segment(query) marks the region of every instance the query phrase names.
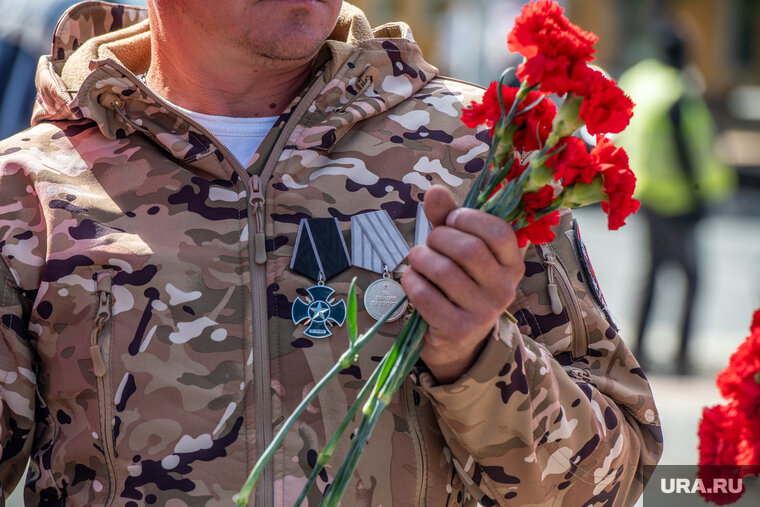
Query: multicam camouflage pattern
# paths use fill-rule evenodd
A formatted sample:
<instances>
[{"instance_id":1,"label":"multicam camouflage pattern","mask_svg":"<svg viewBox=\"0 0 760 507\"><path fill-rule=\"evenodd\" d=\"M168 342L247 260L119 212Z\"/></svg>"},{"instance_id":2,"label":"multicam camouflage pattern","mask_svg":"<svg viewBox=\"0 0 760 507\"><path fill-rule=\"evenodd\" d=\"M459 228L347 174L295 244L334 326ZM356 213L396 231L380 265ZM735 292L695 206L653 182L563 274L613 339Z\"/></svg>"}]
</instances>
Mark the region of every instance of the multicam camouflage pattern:
<instances>
[{"instance_id":1,"label":"multicam camouflage pattern","mask_svg":"<svg viewBox=\"0 0 760 507\"><path fill-rule=\"evenodd\" d=\"M405 27L384 26L381 38L358 41L351 55L338 61L340 51L279 119L251 167L244 168L207 132L154 94L118 59L120 44L138 45L146 61L149 50L142 11L93 2L71 10L59 25L52 58L43 58L37 80L40 94L33 128L0 143L1 348L0 353L0 483L6 496L16 486L31 455L25 495L28 504L228 505L244 480L273 424L275 430L347 346L346 328L334 329L330 339L312 340L290 318L291 303L314 282L287 270L300 218L336 216L348 241L351 215L385 208L411 244L417 204L430 184L446 184L461 198L481 166L487 134L466 129L458 119L462 107L481 93L475 87L437 77L437 70L424 61ZM520 329L505 318L470 372L453 385L437 385L423 366L411 376L380 421L343 500L345 505L631 505L642 491L642 466L656 463L662 446L656 410L644 375L614 329L597 309L580 272L573 243L564 233L571 221L567 214L551 247L559 260L549 270L544 251L531 246L526 255L527 272L512 310ZM272 479L264 484L266 504L291 505L347 407L399 330L402 322L387 324L354 365L341 373L304 415L275 458ZM255 217L249 201L251 182L264 181L266 264L255 264ZM328 283L343 298L354 275L365 288L377 275L351 268ZM548 274L567 283L560 314L553 314L547 292ZM337 465L330 464L307 499L316 506ZM68 65L92 69L80 82L63 82ZM103 45L90 38L124 27L127 40L111 34ZM360 328L367 328L373 321L361 311ZM342 444L332 460L338 464L348 445Z\"/></svg>"}]
</instances>

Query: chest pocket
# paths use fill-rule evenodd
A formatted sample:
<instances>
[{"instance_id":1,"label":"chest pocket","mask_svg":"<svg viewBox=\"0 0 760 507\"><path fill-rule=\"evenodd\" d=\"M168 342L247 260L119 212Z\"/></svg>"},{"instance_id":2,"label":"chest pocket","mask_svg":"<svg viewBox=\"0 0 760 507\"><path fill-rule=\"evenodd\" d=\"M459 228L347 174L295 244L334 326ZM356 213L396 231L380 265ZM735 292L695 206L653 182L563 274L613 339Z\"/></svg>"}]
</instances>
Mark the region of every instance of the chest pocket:
<instances>
[{"instance_id":1,"label":"chest pocket","mask_svg":"<svg viewBox=\"0 0 760 507\"><path fill-rule=\"evenodd\" d=\"M587 291L582 279L573 246L563 232L572 228L572 217L568 214L563 217L556 231L557 235L552 243L532 246L525 254L526 273L520 284L515 301L509 310L517 319L522 334L529 336L544 345L561 364L568 365L588 354L590 332L588 320L590 308Z\"/></svg>"}]
</instances>

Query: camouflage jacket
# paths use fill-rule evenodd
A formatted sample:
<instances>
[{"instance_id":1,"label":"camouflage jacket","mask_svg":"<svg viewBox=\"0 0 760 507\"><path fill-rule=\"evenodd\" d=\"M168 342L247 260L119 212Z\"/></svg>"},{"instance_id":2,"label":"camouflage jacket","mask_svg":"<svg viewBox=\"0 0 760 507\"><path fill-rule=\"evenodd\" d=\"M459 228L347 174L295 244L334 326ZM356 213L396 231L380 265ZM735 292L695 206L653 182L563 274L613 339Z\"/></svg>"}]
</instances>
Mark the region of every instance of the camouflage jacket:
<instances>
[{"instance_id":1,"label":"camouflage jacket","mask_svg":"<svg viewBox=\"0 0 760 507\"><path fill-rule=\"evenodd\" d=\"M385 209L411 244L417 205L430 184L448 185L460 199L482 165L488 134L467 129L458 119L462 106L482 94L476 87L442 77L424 61L405 24L386 25L371 32L364 15L347 5L333 35L320 54L310 83L278 120L249 167L243 167L210 133L149 90L139 77L147 70L150 42L145 10L91 1L69 10L57 27L51 56L41 58L36 82L39 92L32 128L0 143L0 307L2 338L0 345L0 483L5 496L17 485L30 457L25 493L27 504L229 505L262 449L305 393L335 362L347 345L346 327L335 327L329 339L311 339L291 319L291 304L315 282L288 269L298 224L302 217L335 217L347 238L353 214ZM504 319L469 372L454 384L440 386L421 366L411 375L379 422L344 498L343 505L631 505L642 491L642 466L656 463L661 447L659 423L648 382L595 299L566 213L553 245L527 249L527 272L511 310L519 324ZM312 404L282 446L256 492L256 505L292 505L322 448L402 324L391 322ZM379 275L352 267L328 281L342 298L356 275L360 291ZM315 506L348 446L341 444L307 499ZM361 330L374 322L360 310ZM548 284L557 286L559 299L549 297Z\"/></svg>"}]
</instances>

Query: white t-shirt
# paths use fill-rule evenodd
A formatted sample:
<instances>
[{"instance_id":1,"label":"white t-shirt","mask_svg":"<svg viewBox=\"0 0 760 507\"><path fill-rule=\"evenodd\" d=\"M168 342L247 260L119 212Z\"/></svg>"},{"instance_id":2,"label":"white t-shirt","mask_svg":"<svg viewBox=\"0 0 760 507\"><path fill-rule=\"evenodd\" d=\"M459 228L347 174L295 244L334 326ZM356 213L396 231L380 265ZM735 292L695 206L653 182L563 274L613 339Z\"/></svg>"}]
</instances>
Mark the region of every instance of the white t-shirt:
<instances>
[{"instance_id":1,"label":"white t-shirt","mask_svg":"<svg viewBox=\"0 0 760 507\"><path fill-rule=\"evenodd\" d=\"M241 117L233 117L210 115L195 112L173 105L178 109L202 125L207 129L225 145L243 167L247 167L256 151L279 116L249 118Z\"/></svg>"}]
</instances>

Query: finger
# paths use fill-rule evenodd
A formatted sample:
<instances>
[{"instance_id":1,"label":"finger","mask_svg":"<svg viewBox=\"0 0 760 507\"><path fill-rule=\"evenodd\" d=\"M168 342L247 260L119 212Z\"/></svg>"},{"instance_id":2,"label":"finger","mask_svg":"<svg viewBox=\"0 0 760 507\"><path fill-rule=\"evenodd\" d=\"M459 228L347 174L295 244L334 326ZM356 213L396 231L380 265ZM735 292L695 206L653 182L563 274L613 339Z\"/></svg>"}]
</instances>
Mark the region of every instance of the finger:
<instances>
[{"instance_id":1,"label":"finger","mask_svg":"<svg viewBox=\"0 0 760 507\"><path fill-rule=\"evenodd\" d=\"M413 269L435 285L451 302L470 313L484 318L489 316L489 312L493 312L490 299L484 296L483 291L459 265L449 258L426 246L416 246L410 251L409 258L410 265Z\"/></svg>"},{"instance_id":2,"label":"finger","mask_svg":"<svg viewBox=\"0 0 760 507\"><path fill-rule=\"evenodd\" d=\"M448 226L476 236L485 242L500 264L507 266L519 265L521 269L523 263L521 254L517 245L517 238L509 224L497 217L481 211L467 208L458 208L447 215L446 222Z\"/></svg>"},{"instance_id":3,"label":"finger","mask_svg":"<svg viewBox=\"0 0 760 507\"><path fill-rule=\"evenodd\" d=\"M427 322L437 327L447 325L450 332L455 336L462 332L463 315L463 311L456 306L423 276L410 267L404 271L401 280L402 286L410 302L414 307Z\"/></svg>"},{"instance_id":4,"label":"finger","mask_svg":"<svg viewBox=\"0 0 760 507\"><path fill-rule=\"evenodd\" d=\"M460 268L479 286L489 293L489 299L496 299L498 304L504 302L508 297L509 287L518 283L521 276L518 267L511 271L508 267L502 265L488 246L483 240L476 236L451 227L444 226L433 229L427 239L427 246L434 251L455 263Z\"/></svg>"},{"instance_id":5,"label":"finger","mask_svg":"<svg viewBox=\"0 0 760 507\"><path fill-rule=\"evenodd\" d=\"M449 213L458 207L451 192L447 188L437 185L433 185L425 192L424 201L426 215L433 226L443 225Z\"/></svg>"}]
</instances>

